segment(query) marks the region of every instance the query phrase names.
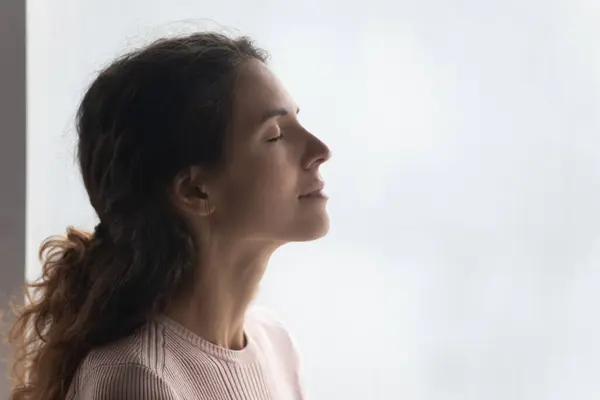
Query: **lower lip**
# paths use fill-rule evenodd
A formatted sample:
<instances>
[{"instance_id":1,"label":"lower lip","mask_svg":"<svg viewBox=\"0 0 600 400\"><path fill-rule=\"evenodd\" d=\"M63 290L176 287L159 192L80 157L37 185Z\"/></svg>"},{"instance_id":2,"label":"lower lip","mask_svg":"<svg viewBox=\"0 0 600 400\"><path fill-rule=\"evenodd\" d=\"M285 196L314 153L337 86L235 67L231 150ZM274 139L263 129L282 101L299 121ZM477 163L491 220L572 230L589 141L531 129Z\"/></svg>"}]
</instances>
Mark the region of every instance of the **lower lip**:
<instances>
[{"instance_id":1,"label":"lower lip","mask_svg":"<svg viewBox=\"0 0 600 400\"><path fill-rule=\"evenodd\" d=\"M328 196L322 191L318 191L310 194L301 196L298 198L303 199L323 200L327 200L328 198Z\"/></svg>"}]
</instances>

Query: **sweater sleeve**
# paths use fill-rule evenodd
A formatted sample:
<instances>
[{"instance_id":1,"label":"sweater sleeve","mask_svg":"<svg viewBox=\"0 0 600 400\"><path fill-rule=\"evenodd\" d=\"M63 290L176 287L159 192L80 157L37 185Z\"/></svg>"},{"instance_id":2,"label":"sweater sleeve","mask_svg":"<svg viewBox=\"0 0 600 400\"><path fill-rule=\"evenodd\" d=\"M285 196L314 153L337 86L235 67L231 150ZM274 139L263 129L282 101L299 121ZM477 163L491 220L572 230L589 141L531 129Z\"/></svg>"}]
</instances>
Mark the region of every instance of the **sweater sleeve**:
<instances>
[{"instance_id":1,"label":"sweater sleeve","mask_svg":"<svg viewBox=\"0 0 600 400\"><path fill-rule=\"evenodd\" d=\"M144 366L135 364L119 364L115 365L105 365L99 366L89 373L80 387L78 393L74 396L74 400L179 400L179 398L170 386L153 371Z\"/></svg>"}]
</instances>

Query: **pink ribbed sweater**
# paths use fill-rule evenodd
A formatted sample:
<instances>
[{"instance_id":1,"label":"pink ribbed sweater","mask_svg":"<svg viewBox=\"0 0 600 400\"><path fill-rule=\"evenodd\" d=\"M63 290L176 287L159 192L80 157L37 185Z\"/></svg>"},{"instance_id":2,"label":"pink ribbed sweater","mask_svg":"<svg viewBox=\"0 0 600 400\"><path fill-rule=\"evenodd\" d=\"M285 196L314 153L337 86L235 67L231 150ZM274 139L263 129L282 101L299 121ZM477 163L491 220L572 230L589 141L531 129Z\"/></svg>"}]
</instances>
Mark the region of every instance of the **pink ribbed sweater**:
<instances>
[{"instance_id":1,"label":"pink ribbed sweater","mask_svg":"<svg viewBox=\"0 0 600 400\"><path fill-rule=\"evenodd\" d=\"M284 327L266 311L256 308L247 313L245 328L247 346L239 351L224 349L204 340L170 319L161 317L147 324L131 336L91 352L78 369L69 390L67 400L300 400L304 399L299 373L298 357L291 339Z\"/></svg>"}]
</instances>

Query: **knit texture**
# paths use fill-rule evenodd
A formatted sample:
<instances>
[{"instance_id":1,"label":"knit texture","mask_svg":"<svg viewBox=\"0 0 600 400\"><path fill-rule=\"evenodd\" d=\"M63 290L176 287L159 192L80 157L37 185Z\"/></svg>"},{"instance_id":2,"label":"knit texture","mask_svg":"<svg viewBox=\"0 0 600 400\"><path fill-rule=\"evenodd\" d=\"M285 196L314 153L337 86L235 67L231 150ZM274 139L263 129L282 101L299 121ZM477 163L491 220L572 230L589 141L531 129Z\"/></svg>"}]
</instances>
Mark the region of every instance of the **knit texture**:
<instances>
[{"instance_id":1,"label":"knit texture","mask_svg":"<svg viewBox=\"0 0 600 400\"><path fill-rule=\"evenodd\" d=\"M246 315L245 328L247 343L244 349L237 351L219 347L201 338L172 320L163 316L146 324L132 335L119 341L94 350L87 356L78 369L69 389L67 400L279 400L304 400L300 377L298 356L289 334L279 321L263 309L254 308Z\"/></svg>"}]
</instances>

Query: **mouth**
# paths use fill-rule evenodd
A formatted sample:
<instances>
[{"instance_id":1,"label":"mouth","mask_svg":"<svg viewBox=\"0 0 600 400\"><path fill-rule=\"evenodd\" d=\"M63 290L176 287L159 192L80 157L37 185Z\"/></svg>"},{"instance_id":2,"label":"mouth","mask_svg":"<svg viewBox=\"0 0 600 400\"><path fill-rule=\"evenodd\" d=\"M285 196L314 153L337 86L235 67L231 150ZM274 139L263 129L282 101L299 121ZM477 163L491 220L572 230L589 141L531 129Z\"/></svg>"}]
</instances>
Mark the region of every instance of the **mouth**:
<instances>
[{"instance_id":1,"label":"mouth","mask_svg":"<svg viewBox=\"0 0 600 400\"><path fill-rule=\"evenodd\" d=\"M300 199L323 198L325 198L327 197L323 191L319 190L303 195L299 196Z\"/></svg>"},{"instance_id":2,"label":"mouth","mask_svg":"<svg viewBox=\"0 0 600 400\"><path fill-rule=\"evenodd\" d=\"M299 196L299 199L326 199L327 197L323 190L324 188L324 182L320 182L312 188L307 192L306 193Z\"/></svg>"}]
</instances>

